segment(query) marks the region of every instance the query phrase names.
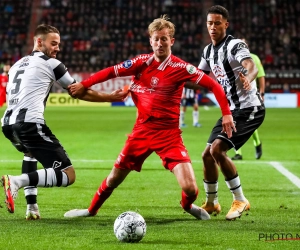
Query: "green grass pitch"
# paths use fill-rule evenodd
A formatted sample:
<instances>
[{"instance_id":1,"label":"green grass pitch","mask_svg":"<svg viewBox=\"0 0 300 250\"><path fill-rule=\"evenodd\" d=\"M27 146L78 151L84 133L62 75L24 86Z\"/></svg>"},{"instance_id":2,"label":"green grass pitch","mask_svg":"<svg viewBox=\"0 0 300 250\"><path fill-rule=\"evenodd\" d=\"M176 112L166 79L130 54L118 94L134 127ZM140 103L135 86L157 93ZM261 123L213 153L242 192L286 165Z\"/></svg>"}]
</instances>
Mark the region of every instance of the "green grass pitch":
<instances>
[{"instance_id":1,"label":"green grass pitch","mask_svg":"<svg viewBox=\"0 0 300 250\"><path fill-rule=\"evenodd\" d=\"M226 249L230 250L257 249L300 249L300 187L298 187L300 175L300 109L267 109L265 122L258 131L263 144L263 157L259 160L255 159L252 138L243 147L243 161L237 161L236 165L240 176L244 192L251 204L251 211L235 221L226 221L225 216L232 202L232 196L225 183L221 172L219 180L219 200L222 207L222 213L208 221L199 221L184 212L179 205L180 189L174 176L162 167L159 157L154 153L146 160L140 173L132 172L128 177L115 191L99 211L97 217L68 219L63 217L64 212L74 208L86 208L101 182L108 174L126 139L126 134L130 133L135 119L135 107L89 107L71 108L47 107L45 114L47 123L67 151L76 170L77 180L72 186L65 188L39 188L38 199L42 219L38 221L25 221L26 204L22 190L19 191L15 214L8 214L3 202L4 194L0 192L0 249L40 250L53 249L61 250L86 249L134 249L138 250L169 249ZM220 115L220 110L216 108L205 109L200 106L200 116L201 128L193 128L192 123L192 110L190 106L186 115L186 123L188 127L183 129L183 138L192 160L200 190L198 200L194 203L201 205L205 198L202 181L203 177L201 155L212 127ZM145 218L147 225L147 232L143 240L136 244L118 242L113 233L113 224L116 217L121 213L128 210L137 211ZM16 151L10 142L0 133L0 174L20 174L23 155ZM294 177L293 181L277 170L273 165L282 167ZM234 152L230 151L228 156L233 156ZM2 116L4 109L0 110Z\"/></svg>"}]
</instances>

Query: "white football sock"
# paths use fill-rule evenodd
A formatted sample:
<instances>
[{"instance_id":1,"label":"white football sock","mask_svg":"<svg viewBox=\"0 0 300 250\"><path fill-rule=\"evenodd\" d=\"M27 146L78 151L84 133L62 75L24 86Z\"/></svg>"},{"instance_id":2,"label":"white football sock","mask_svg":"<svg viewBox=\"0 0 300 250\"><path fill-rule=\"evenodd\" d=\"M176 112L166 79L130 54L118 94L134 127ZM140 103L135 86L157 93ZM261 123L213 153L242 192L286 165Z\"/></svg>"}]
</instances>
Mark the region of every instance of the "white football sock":
<instances>
[{"instance_id":1,"label":"white football sock","mask_svg":"<svg viewBox=\"0 0 300 250\"><path fill-rule=\"evenodd\" d=\"M234 200L245 201L246 201L246 199L243 193L242 188L240 183L240 179L239 176L238 176L233 179L228 181L225 181L228 187L232 193L233 195Z\"/></svg>"},{"instance_id":2,"label":"white football sock","mask_svg":"<svg viewBox=\"0 0 300 250\"><path fill-rule=\"evenodd\" d=\"M218 203L218 193L217 195L218 189L218 182L212 183L208 183L210 182L203 181L204 185L204 189L206 193L206 202L209 202L214 204L214 205Z\"/></svg>"},{"instance_id":3,"label":"white football sock","mask_svg":"<svg viewBox=\"0 0 300 250\"><path fill-rule=\"evenodd\" d=\"M184 125L184 116L185 112L181 110L180 113L180 127L183 123Z\"/></svg>"},{"instance_id":4,"label":"white football sock","mask_svg":"<svg viewBox=\"0 0 300 250\"><path fill-rule=\"evenodd\" d=\"M195 111L194 109L193 114L193 124L195 124L199 122L199 111Z\"/></svg>"}]
</instances>

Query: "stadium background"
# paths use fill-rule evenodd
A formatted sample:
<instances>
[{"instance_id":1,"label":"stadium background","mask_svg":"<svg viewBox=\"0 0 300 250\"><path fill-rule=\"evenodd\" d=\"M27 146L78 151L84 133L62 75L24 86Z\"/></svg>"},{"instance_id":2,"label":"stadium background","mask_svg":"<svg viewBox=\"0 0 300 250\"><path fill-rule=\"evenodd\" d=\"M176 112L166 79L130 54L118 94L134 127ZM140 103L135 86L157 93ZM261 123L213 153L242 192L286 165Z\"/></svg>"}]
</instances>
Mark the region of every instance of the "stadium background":
<instances>
[{"instance_id":1,"label":"stadium background","mask_svg":"<svg viewBox=\"0 0 300 250\"><path fill-rule=\"evenodd\" d=\"M266 79L270 84L270 88L265 92L281 93L285 83L289 88L289 92L300 92L300 2L292 0L229 0L225 1L177 0L91 0L87 1L73 0L0 0L0 69L5 64L13 64L21 57L31 52L33 44L33 33L36 26L41 23L46 23L57 27L61 33L61 51L57 57L68 67L71 74L79 81L102 68L116 64L139 54L151 52L148 39L147 26L154 19L166 13L176 25L175 44L171 50L175 55L197 66L200 60L201 52L205 45L210 42L205 23L207 8L215 4L224 5L230 12L230 24L228 32L236 37L247 36L251 51L259 56L266 71ZM115 83L113 87L125 85L126 81ZM53 92L61 92L60 88L54 85ZM109 91L109 87L103 89Z\"/></svg>"}]
</instances>

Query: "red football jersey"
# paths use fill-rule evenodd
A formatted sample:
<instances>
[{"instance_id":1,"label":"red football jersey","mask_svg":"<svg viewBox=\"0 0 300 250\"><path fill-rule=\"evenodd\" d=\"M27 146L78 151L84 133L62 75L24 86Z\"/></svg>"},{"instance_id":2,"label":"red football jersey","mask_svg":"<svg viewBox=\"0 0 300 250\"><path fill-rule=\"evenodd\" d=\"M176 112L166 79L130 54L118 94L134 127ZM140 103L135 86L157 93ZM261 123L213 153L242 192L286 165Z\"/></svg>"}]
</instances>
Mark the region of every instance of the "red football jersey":
<instances>
[{"instance_id":1,"label":"red football jersey","mask_svg":"<svg viewBox=\"0 0 300 250\"><path fill-rule=\"evenodd\" d=\"M0 77L0 107L5 103L6 99L6 87L8 80L8 76L5 74L1 74Z\"/></svg>"},{"instance_id":2,"label":"red football jersey","mask_svg":"<svg viewBox=\"0 0 300 250\"><path fill-rule=\"evenodd\" d=\"M142 123L150 128L157 129L167 129L179 127L180 102L183 89L185 82L193 82L213 91L221 107L223 115L227 114L231 114L224 91L220 85L194 66L182 60L175 56L170 55L162 62L157 62L154 58L154 54L143 54L132 59L100 71L81 83L86 87L89 87L96 83L103 82L112 78L132 75L133 76L131 85L129 89L133 100L138 110L137 124Z\"/></svg>"}]
</instances>

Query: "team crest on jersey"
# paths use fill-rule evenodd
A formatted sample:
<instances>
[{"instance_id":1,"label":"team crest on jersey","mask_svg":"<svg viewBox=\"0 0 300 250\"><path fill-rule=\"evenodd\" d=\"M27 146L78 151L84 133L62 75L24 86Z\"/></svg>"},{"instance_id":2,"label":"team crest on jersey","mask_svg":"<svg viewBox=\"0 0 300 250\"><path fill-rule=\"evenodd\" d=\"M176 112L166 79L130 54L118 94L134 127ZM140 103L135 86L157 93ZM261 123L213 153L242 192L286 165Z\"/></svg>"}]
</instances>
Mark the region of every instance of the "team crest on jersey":
<instances>
[{"instance_id":1,"label":"team crest on jersey","mask_svg":"<svg viewBox=\"0 0 300 250\"><path fill-rule=\"evenodd\" d=\"M224 77L224 73L223 70L219 65L215 64L212 69L212 71L214 75L216 78L221 78L219 77L223 78Z\"/></svg>"},{"instance_id":2,"label":"team crest on jersey","mask_svg":"<svg viewBox=\"0 0 300 250\"><path fill-rule=\"evenodd\" d=\"M150 84L152 88L155 88L158 84L159 80L160 79L156 77L152 77L151 79L151 83Z\"/></svg>"},{"instance_id":3,"label":"team crest on jersey","mask_svg":"<svg viewBox=\"0 0 300 250\"><path fill-rule=\"evenodd\" d=\"M193 74L197 72L195 71L197 71L195 66L189 64L186 66L186 70L187 70L189 74Z\"/></svg>"},{"instance_id":4,"label":"team crest on jersey","mask_svg":"<svg viewBox=\"0 0 300 250\"><path fill-rule=\"evenodd\" d=\"M131 67L132 65L132 60L127 60L125 61L124 61L122 65L123 65L123 67L127 69Z\"/></svg>"}]
</instances>

